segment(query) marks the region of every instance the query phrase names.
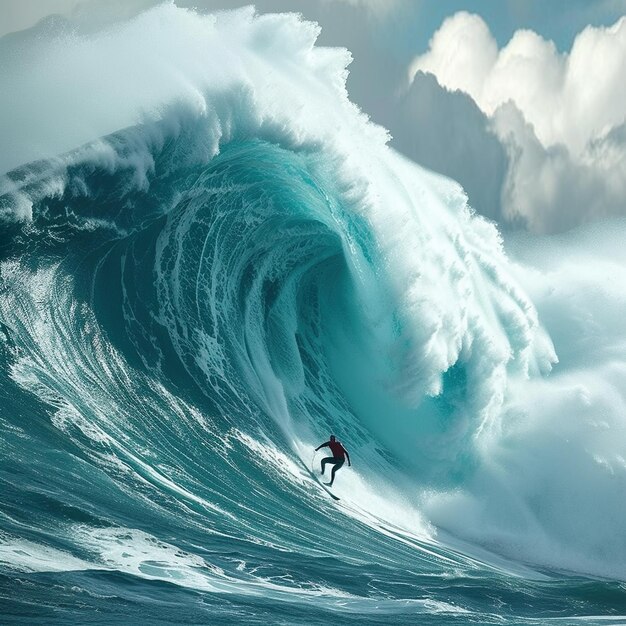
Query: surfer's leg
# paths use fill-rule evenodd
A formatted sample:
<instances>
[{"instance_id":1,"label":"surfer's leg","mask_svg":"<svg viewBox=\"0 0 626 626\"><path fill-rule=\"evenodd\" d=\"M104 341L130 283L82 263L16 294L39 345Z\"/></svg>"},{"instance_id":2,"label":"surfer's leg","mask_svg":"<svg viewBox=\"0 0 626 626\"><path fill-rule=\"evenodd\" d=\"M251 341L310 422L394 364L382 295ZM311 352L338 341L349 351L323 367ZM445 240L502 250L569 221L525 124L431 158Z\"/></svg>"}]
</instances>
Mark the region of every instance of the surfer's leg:
<instances>
[{"instance_id":1,"label":"surfer's leg","mask_svg":"<svg viewBox=\"0 0 626 626\"><path fill-rule=\"evenodd\" d=\"M344 463L344 460L338 459L340 460L334 459L333 458L334 464L331 473L331 479L329 483L328 483L331 487L334 481L336 471L342 467Z\"/></svg>"},{"instance_id":2,"label":"surfer's leg","mask_svg":"<svg viewBox=\"0 0 626 626\"><path fill-rule=\"evenodd\" d=\"M334 460L334 457L326 457L321 460L321 473L323 476L325 472L325 468L326 464Z\"/></svg>"}]
</instances>

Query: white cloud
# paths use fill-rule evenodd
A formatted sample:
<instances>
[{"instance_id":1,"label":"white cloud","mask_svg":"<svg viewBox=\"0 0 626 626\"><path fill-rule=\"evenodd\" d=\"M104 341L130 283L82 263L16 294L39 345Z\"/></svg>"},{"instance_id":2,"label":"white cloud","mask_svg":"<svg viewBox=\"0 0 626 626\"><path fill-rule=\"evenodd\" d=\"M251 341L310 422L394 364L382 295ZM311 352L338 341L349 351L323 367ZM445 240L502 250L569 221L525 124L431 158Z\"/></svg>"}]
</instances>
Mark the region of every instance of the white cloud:
<instances>
[{"instance_id":1,"label":"white cloud","mask_svg":"<svg viewBox=\"0 0 626 626\"><path fill-rule=\"evenodd\" d=\"M497 59L497 45L486 24L479 16L461 12L445 20L430 42L430 48L427 53L416 58L412 63L409 70L411 80L418 70L436 75L440 85L466 92L479 102L478 96L482 91L487 76Z\"/></svg>"},{"instance_id":2,"label":"white cloud","mask_svg":"<svg viewBox=\"0 0 626 626\"><path fill-rule=\"evenodd\" d=\"M626 125L618 126L605 136L589 142L580 154L574 155L563 145L544 147L515 105L509 103L497 109L493 122L497 133L502 137L509 156L509 169L501 195L501 214L499 219L514 224L522 222L528 230L538 233L552 233L572 228L581 223L596 219L626 215Z\"/></svg>"},{"instance_id":3,"label":"white cloud","mask_svg":"<svg viewBox=\"0 0 626 626\"><path fill-rule=\"evenodd\" d=\"M577 36L569 53L559 53L553 43L528 30L517 31L506 46L499 50L487 26L479 16L461 12L447 19L431 39L429 51L414 60L409 69L411 81L419 71L433 73L444 88L463 91L472 98L490 121L490 128L497 136L508 153L508 172L501 194L501 218L510 223L523 222L531 230L538 232L555 232L595 218L626 214L626 132L619 130L626 121L626 16L609 28L587 27Z\"/></svg>"},{"instance_id":4,"label":"white cloud","mask_svg":"<svg viewBox=\"0 0 626 626\"><path fill-rule=\"evenodd\" d=\"M483 111L491 116L502 103L512 100L535 129L537 135L544 146L563 143L573 150L582 150L588 141L609 128L622 123L626 116L626 16L609 28L586 27L575 39L570 54L560 54L553 43L528 30L518 30L507 45L499 51L487 26L479 16L461 12L447 19L431 39L429 52L413 60L410 70L411 77L419 70L435 74L442 85L451 89L459 89L471 95Z\"/></svg>"}]
</instances>

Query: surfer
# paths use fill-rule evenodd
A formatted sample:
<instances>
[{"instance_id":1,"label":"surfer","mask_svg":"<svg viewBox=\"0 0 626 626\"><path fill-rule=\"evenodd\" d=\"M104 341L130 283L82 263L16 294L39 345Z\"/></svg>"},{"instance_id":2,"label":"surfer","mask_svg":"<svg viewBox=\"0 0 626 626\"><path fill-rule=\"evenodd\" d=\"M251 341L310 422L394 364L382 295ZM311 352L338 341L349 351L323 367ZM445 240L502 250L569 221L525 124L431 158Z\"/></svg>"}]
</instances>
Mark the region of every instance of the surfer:
<instances>
[{"instance_id":1,"label":"surfer","mask_svg":"<svg viewBox=\"0 0 626 626\"><path fill-rule=\"evenodd\" d=\"M315 449L317 451L324 447L329 447L333 456L326 457L321 460L321 475L324 475L325 471L325 466L329 463L333 465L330 482L324 483L325 485L332 486L335 476L336 471L342 467L347 456L348 464L350 467L351 465L349 454L342 445L341 442L337 441L334 435L330 435L330 440L322 444Z\"/></svg>"}]
</instances>

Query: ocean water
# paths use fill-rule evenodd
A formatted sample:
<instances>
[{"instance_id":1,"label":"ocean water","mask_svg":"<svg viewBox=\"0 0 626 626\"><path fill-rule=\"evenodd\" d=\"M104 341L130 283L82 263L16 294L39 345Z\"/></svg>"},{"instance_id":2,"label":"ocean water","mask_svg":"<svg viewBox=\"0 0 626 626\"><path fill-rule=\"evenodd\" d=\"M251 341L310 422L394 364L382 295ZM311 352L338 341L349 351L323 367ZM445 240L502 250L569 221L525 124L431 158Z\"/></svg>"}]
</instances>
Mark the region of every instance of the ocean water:
<instances>
[{"instance_id":1,"label":"ocean water","mask_svg":"<svg viewBox=\"0 0 626 626\"><path fill-rule=\"evenodd\" d=\"M105 31L82 35L50 22L33 41L6 43L1 77L12 100L0 126L5 137L0 191L0 622L28 624L199 624L626 624L626 327L622 318L626 300L626 223L615 220L549 239L500 233L496 225L474 214L460 185L409 162L386 145L387 134L350 103L345 87L348 52L314 46L318 28L294 15L255 16L253 9L203 16L168 3ZM337 472L335 502L310 477L323 455L313 450L333 432L348 447L353 465ZM30 55L15 55L26 44Z\"/></svg>"}]
</instances>

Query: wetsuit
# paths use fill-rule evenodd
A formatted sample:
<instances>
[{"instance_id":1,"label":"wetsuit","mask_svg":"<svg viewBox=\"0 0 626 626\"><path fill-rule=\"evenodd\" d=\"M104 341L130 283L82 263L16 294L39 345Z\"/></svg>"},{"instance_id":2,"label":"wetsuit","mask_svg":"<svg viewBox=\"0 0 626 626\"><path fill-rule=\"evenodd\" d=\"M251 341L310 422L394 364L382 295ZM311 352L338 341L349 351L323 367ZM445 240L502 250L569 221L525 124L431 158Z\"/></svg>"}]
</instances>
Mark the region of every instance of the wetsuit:
<instances>
[{"instance_id":1,"label":"wetsuit","mask_svg":"<svg viewBox=\"0 0 626 626\"><path fill-rule=\"evenodd\" d=\"M340 442L335 440L336 441L328 441L320 445L316 450L318 450L323 447L329 447L333 456L323 458L321 461L321 470L322 476L325 472L326 464L332 464L333 466L331 473L331 479L329 484L332 485L334 481L336 471L342 467L345 462L347 452ZM348 459L349 461L349 454Z\"/></svg>"}]
</instances>

